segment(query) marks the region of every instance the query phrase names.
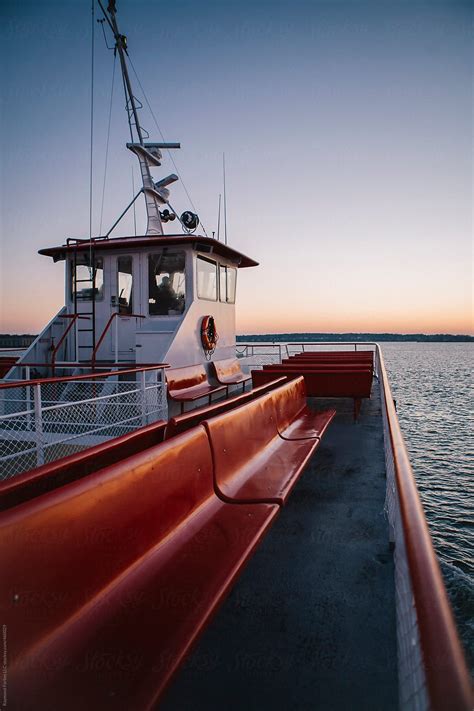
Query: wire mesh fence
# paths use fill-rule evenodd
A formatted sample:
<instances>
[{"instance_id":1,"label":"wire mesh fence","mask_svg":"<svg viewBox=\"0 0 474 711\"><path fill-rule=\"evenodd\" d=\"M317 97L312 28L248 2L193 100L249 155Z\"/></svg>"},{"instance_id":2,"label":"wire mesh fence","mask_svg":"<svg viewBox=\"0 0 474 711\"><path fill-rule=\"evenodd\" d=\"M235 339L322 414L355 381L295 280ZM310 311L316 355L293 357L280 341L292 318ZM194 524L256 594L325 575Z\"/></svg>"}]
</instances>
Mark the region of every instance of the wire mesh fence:
<instances>
[{"instance_id":1,"label":"wire mesh fence","mask_svg":"<svg viewBox=\"0 0 474 711\"><path fill-rule=\"evenodd\" d=\"M18 382L14 387L0 388L0 479L4 480L23 472L128 432L167 416L166 386L162 379L162 369L155 369L124 373L116 372L102 375L98 378L84 377L78 380L30 381L26 383Z\"/></svg>"}]
</instances>

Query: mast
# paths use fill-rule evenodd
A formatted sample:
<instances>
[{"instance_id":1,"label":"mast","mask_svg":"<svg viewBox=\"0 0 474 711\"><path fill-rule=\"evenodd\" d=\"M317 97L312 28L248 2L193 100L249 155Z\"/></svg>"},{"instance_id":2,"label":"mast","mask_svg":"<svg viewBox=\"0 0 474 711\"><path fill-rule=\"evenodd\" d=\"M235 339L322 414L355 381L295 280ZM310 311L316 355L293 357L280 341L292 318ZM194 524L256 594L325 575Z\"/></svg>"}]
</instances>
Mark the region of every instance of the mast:
<instances>
[{"instance_id":1,"label":"mast","mask_svg":"<svg viewBox=\"0 0 474 711\"><path fill-rule=\"evenodd\" d=\"M169 191L166 186L179 179L176 175L172 174L154 184L150 167L161 166L162 157L161 148L179 148L181 144L145 143L142 129L139 122L137 102L132 89L126 60L127 50L127 41L126 36L121 34L118 27L116 16L116 0L109 0L106 12L100 0L98 0L101 9L113 33L115 41L115 51L118 52L123 80L128 118L132 142L126 145L136 155L139 160L148 221L146 234L150 236L164 235L164 231L160 211L160 205L168 205ZM138 142L134 142L133 133L133 126L136 131Z\"/></svg>"}]
</instances>

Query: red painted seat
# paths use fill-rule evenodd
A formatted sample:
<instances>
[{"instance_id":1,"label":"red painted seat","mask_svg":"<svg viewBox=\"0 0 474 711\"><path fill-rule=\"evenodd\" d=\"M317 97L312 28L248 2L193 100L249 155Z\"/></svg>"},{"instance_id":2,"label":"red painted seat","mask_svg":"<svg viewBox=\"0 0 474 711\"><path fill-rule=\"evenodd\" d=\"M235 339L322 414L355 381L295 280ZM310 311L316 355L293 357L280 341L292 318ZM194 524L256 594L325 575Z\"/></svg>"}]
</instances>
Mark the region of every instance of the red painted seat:
<instances>
[{"instance_id":1,"label":"red painted seat","mask_svg":"<svg viewBox=\"0 0 474 711\"><path fill-rule=\"evenodd\" d=\"M298 439L316 438L321 439L330 423L336 414L336 410L332 409L318 412L314 412L308 408L306 401L306 393L304 377L299 377L288 382L283 386L271 391L276 410L278 431L281 437L291 440Z\"/></svg>"},{"instance_id":2,"label":"red painted seat","mask_svg":"<svg viewBox=\"0 0 474 711\"><path fill-rule=\"evenodd\" d=\"M312 361L308 359L294 360L284 359L282 363L277 365L287 370L300 370L301 368L305 368L317 370L325 369L342 370L349 369L356 370L367 369L371 370L372 368L369 362L359 362L339 361L335 362L321 361ZM262 365L264 370L269 369L276 366L273 364L266 365Z\"/></svg>"},{"instance_id":3,"label":"red painted seat","mask_svg":"<svg viewBox=\"0 0 474 711\"><path fill-rule=\"evenodd\" d=\"M196 408L173 417L169 419L166 429L166 440L197 425L204 421L245 403L267 392L285 382L286 378L276 378L261 386L242 394L204 407Z\"/></svg>"},{"instance_id":4,"label":"red painted seat","mask_svg":"<svg viewBox=\"0 0 474 711\"><path fill-rule=\"evenodd\" d=\"M349 358L363 360L373 361L374 351L304 351L302 352L293 354L288 357L296 359L299 358L321 358L334 360L340 358L344 359Z\"/></svg>"},{"instance_id":5,"label":"red painted seat","mask_svg":"<svg viewBox=\"0 0 474 711\"><path fill-rule=\"evenodd\" d=\"M0 482L0 510L4 510L52 490L64 484L69 483L95 472L100 469L162 442L165 434L166 422L161 420L129 433L39 467L33 470Z\"/></svg>"},{"instance_id":6,"label":"red painted seat","mask_svg":"<svg viewBox=\"0 0 474 711\"><path fill-rule=\"evenodd\" d=\"M242 384L244 392L246 382L251 381L251 376L242 372L238 358L229 358L223 360L213 361L213 366L215 371L215 375L218 382L227 386L227 390L230 385Z\"/></svg>"},{"instance_id":7,"label":"red painted seat","mask_svg":"<svg viewBox=\"0 0 474 711\"><path fill-rule=\"evenodd\" d=\"M206 371L202 364L197 364L178 368L168 369L165 372L168 389L168 395L171 399L181 403L181 411L183 411L185 402L193 402L207 396L209 404L211 403L212 394L226 389L225 385L214 386L210 384Z\"/></svg>"},{"instance_id":8,"label":"red painted seat","mask_svg":"<svg viewBox=\"0 0 474 711\"><path fill-rule=\"evenodd\" d=\"M279 507L266 504L230 505L215 496L209 442L203 427L198 428L1 514L0 552L2 557L1 615L9 630L9 695L17 708L93 709L152 708L277 514Z\"/></svg>"},{"instance_id":9,"label":"red painted seat","mask_svg":"<svg viewBox=\"0 0 474 711\"><path fill-rule=\"evenodd\" d=\"M210 440L213 456L216 490L225 500L236 502L268 502L284 504L302 472L309 458L319 443L319 439L288 440L280 437L277 426L277 415L272 393L263 396L219 416L204 422Z\"/></svg>"},{"instance_id":10,"label":"red painted seat","mask_svg":"<svg viewBox=\"0 0 474 711\"><path fill-rule=\"evenodd\" d=\"M373 374L370 366L360 369L347 368L338 370L328 366L324 369L315 369L308 365L302 365L301 368L290 369L286 366L277 365L261 370L252 371L252 381L254 386L258 386L276 377L285 375L290 379L303 375L305 382L307 397L342 397L354 399L354 418L357 419L360 409L362 398L369 398L371 393L372 381Z\"/></svg>"}]
</instances>

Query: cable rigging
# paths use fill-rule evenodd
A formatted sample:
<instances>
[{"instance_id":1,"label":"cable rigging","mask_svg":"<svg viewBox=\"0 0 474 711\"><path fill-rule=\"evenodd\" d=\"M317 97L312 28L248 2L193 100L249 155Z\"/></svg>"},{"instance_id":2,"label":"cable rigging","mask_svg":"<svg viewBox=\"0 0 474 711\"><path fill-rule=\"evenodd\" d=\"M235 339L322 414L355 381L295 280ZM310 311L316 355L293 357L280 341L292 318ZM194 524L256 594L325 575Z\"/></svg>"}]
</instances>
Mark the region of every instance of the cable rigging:
<instances>
[{"instance_id":1,"label":"cable rigging","mask_svg":"<svg viewBox=\"0 0 474 711\"><path fill-rule=\"evenodd\" d=\"M166 142L164 135L159 125L150 103L130 57L127 54L129 62L142 93L153 120L163 142ZM181 175L178 169L174 159L170 151L167 150L168 155L181 182L184 190L194 212L198 212L192 200ZM201 226L207 238L209 236L201 219Z\"/></svg>"},{"instance_id":2,"label":"cable rigging","mask_svg":"<svg viewBox=\"0 0 474 711\"><path fill-rule=\"evenodd\" d=\"M105 197L106 181L108 162L109 141L110 137L111 120L113 99L114 87L116 64L116 54L114 53L113 69L112 76L112 80L110 98L108 120L108 124L106 144L106 148L104 172L101 206L100 219L99 235L102 235L102 228L104 204Z\"/></svg>"}]
</instances>

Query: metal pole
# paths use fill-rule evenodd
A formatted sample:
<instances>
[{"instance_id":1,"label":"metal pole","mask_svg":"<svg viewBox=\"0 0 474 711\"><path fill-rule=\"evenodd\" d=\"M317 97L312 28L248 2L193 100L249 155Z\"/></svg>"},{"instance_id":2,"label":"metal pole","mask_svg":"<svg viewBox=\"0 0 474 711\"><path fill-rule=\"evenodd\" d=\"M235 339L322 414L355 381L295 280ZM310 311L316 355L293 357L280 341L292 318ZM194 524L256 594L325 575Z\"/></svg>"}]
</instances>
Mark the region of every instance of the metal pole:
<instances>
[{"instance_id":1,"label":"metal pole","mask_svg":"<svg viewBox=\"0 0 474 711\"><path fill-rule=\"evenodd\" d=\"M145 381L146 372L141 370L139 375L140 379L141 400L142 418L142 424L144 427L147 423L146 397L146 379Z\"/></svg>"},{"instance_id":2,"label":"metal pole","mask_svg":"<svg viewBox=\"0 0 474 711\"><path fill-rule=\"evenodd\" d=\"M137 133L140 144L144 147L144 143L141 128L139 122L136 104L131 85L125 58L125 54L126 48L125 44L126 38L118 32L119 31L115 15L115 3L109 3L108 9L109 7L110 21L107 15L102 4L101 0L98 0L100 6L114 34L115 39L121 65L122 73L128 97L134 118Z\"/></svg>"},{"instance_id":3,"label":"metal pole","mask_svg":"<svg viewBox=\"0 0 474 711\"><path fill-rule=\"evenodd\" d=\"M114 229L130 208L135 202L139 196L143 191L143 189L140 189L140 190L135 196L116 221L108 231L105 236L107 238Z\"/></svg>"},{"instance_id":4,"label":"metal pole","mask_svg":"<svg viewBox=\"0 0 474 711\"><path fill-rule=\"evenodd\" d=\"M35 433L37 457L37 466L44 464L44 454L43 431L42 413L41 394L41 384L34 385L34 407L35 429Z\"/></svg>"},{"instance_id":5,"label":"metal pole","mask_svg":"<svg viewBox=\"0 0 474 711\"><path fill-rule=\"evenodd\" d=\"M119 326L119 316L116 316L115 321L115 363L118 363L119 358L118 357L119 336L118 332Z\"/></svg>"}]
</instances>

